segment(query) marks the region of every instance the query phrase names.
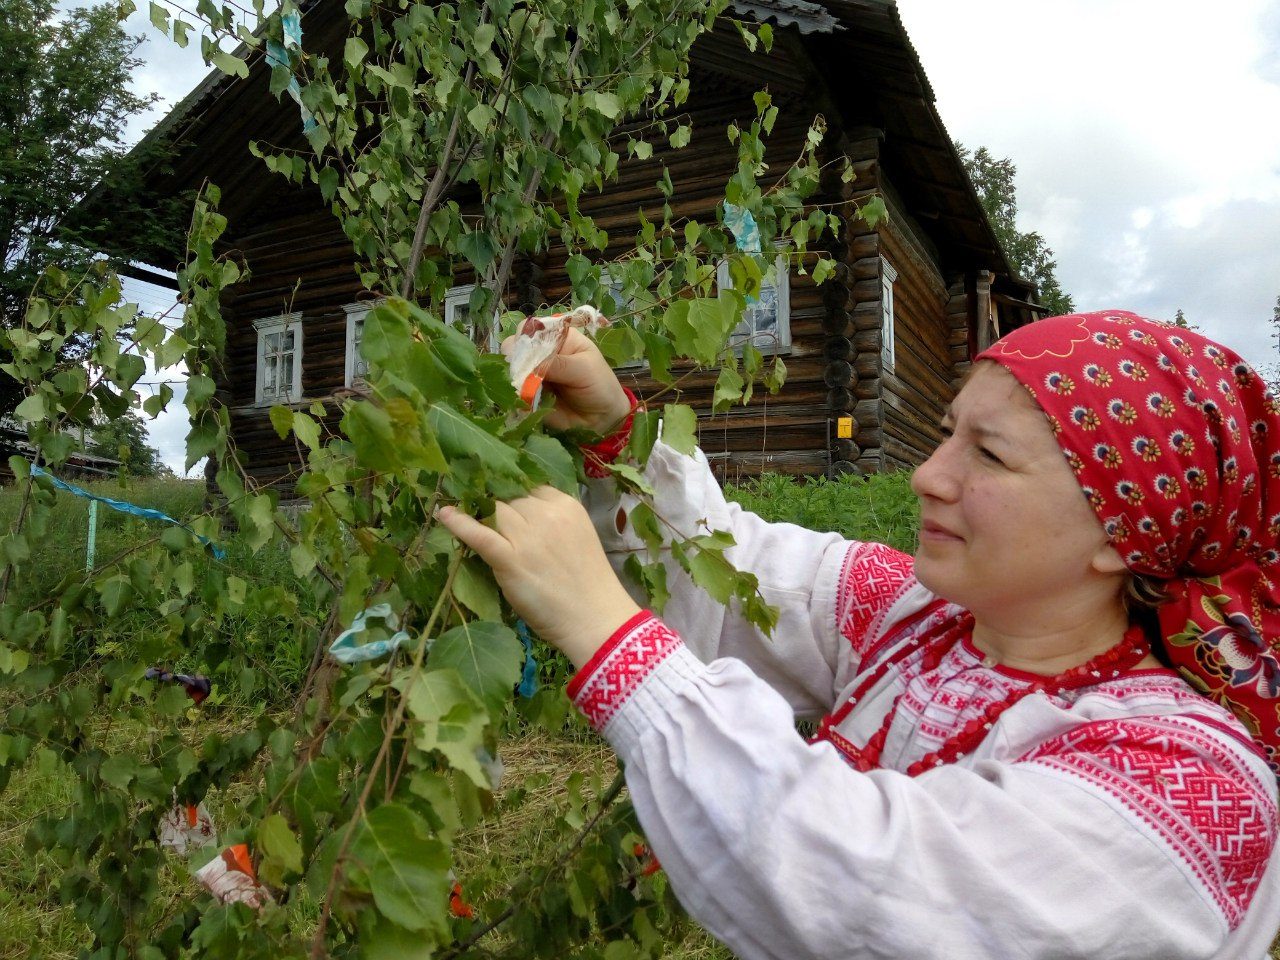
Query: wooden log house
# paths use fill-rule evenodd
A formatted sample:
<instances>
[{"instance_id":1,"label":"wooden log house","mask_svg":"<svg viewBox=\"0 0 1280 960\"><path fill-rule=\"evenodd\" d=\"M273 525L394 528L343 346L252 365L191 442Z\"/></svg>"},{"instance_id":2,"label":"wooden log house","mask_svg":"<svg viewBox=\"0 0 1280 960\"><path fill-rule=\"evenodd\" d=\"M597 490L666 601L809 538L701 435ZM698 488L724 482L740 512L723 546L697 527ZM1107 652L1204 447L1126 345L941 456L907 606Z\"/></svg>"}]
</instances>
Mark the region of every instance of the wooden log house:
<instances>
[{"instance_id":1,"label":"wooden log house","mask_svg":"<svg viewBox=\"0 0 1280 960\"><path fill-rule=\"evenodd\" d=\"M737 158L723 133L729 122L753 117L752 93L766 87L781 110L767 149L775 169L797 155L816 111L827 118L826 159L847 155L857 176L847 184L836 174L824 183L818 203L884 197L890 216L874 230L850 217L831 253L840 264L821 287L797 272L775 276L738 333L785 357L789 379L776 397L759 390L749 405L713 415L709 406L716 372L695 375L683 385L681 400L698 409L700 442L721 479L736 480L768 471L805 475L869 472L918 465L940 440L937 423L971 357L1000 333L1037 318L1034 289L1011 271L936 109L935 96L894 4L885 0L741 0L735 14L774 24L774 50L749 55L732 25L721 25L694 46L687 111L693 125L693 143L682 151L621 162L617 180L580 208L619 239L632 234L639 209L660 220L659 159L666 159L675 188L675 213L712 221ZM358 285L350 245L315 190L290 187L248 152L249 139L303 146L297 108L287 97L279 102L267 91L269 71L260 59L243 81L212 74L147 136L170 138L180 146L169 166L151 177L150 190L189 191L206 179L223 186L228 244L242 253L253 275L227 298L228 345L218 393L231 408L234 440L258 481L283 484L300 465L294 443L281 442L269 423L268 407L285 400L305 405L344 390L361 371L356 341L369 294ZM554 246L540 257L519 262L507 294L507 305L529 311L569 296L565 249ZM304 16L308 44L339 50L347 29L339 0L315 0ZM446 319L462 320L470 281L463 275L446 303ZM658 389L641 366L619 372L641 397ZM171 250L135 251L133 255L173 269L180 244Z\"/></svg>"}]
</instances>

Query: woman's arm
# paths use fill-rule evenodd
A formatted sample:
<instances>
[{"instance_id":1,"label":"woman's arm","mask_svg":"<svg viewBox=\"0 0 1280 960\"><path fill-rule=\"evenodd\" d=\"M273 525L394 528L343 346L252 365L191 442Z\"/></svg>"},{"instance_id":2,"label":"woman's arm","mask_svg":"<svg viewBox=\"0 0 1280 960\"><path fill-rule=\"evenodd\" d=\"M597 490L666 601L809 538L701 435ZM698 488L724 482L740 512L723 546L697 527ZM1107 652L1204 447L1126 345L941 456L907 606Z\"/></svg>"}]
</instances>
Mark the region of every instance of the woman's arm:
<instances>
[{"instance_id":1,"label":"woman's arm","mask_svg":"<svg viewBox=\"0 0 1280 960\"><path fill-rule=\"evenodd\" d=\"M854 772L827 743L808 744L794 734L789 706L741 663L726 659L703 665L661 621L644 617L610 640L576 678L571 693L625 761L628 786L647 838L683 904L698 921L745 960L868 957L1042 958L1104 960L1201 960L1215 956L1246 909L1275 843L1275 789L1258 786L1266 770L1183 742L1130 729L1127 743L1111 732L1087 748L1093 763L1123 785L1110 793L1042 758L1016 763L977 760L972 767L945 766L914 779L892 771ZM1247 812L1249 823L1226 823L1231 810ZM1163 811L1165 830L1151 811Z\"/></svg>"},{"instance_id":2,"label":"woman's arm","mask_svg":"<svg viewBox=\"0 0 1280 960\"><path fill-rule=\"evenodd\" d=\"M802 715L819 715L831 708L839 688L855 670L860 636L846 637L841 631L841 607L850 605L840 585L851 576L845 565L855 544L834 533L820 533L788 523L769 523L726 499L701 449L690 458L657 441L643 475L655 491L653 503L667 541L677 532L684 538L719 530L731 533L736 543L724 555L738 569L756 575L763 600L779 609L779 621L769 638L743 617L736 602L727 608L694 584L667 548L661 552L671 596L661 616L665 622L684 637L689 647L704 663L723 656L742 659ZM612 479L596 479L587 483L583 502L613 568L638 604L647 604L644 592L622 569L628 557L635 554L648 563L650 556L629 518L638 501L631 495L619 493ZM899 578L905 583L910 570L908 557ZM891 591L884 594L885 605L892 599Z\"/></svg>"}]
</instances>

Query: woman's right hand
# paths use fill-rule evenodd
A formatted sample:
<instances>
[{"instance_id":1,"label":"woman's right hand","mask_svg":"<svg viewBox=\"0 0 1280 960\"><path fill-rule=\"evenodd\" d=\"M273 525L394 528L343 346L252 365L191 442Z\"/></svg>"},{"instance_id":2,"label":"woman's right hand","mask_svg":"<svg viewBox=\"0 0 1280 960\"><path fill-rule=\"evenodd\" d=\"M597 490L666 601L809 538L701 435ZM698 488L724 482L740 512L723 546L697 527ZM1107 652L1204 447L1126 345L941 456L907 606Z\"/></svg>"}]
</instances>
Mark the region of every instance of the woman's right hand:
<instances>
[{"instance_id":1,"label":"woman's right hand","mask_svg":"<svg viewBox=\"0 0 1280 960\"><path fill-rule=\"evenodd\" d=\"M552 391L557 399L555 407L546 418L546 425L557 430L584 427L600 435L607 435L621 426L630 410L630 403L616 375L594 342L578 329L571 328L559 352L550 361L544 379L544 388ZM517 338L513 334L501 343L502 353L510 355Z\"/></svg>"}]
</instances>

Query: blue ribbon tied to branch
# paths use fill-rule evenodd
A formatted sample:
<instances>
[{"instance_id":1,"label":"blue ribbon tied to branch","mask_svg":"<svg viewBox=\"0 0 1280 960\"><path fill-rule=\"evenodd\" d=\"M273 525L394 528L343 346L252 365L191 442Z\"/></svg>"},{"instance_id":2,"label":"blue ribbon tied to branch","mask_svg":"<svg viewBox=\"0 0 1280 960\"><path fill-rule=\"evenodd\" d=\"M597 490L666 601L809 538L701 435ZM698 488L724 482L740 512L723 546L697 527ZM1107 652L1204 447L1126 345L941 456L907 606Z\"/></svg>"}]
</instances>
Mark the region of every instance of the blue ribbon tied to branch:
<instances>
[{"instance_id":1,"label":"blue ribbon tied to branch","mask_svg":"<svg viewBox=\"0 0 1280 960\"><path fill-rule=\"evenodd\" d=\"M398 620L388 603L381 603L368 608L355 617L351 627L343 632L329 647L329 654L341 664L350 665L372 661L391 654L410 639L410 635L402 630L397 630ZM532 697L538 688L537 670L539 665L534 657L530 632L523 620L517 620L517 633L524 647L525 659L522 669L522 678L517 688L518 695L527 699ZM356 637L368 629L369 619L380 619L386 629L398 631L388 638L367 643L359 643Z\"/></svg>"},{"instance_id":2,"label":"blue ribbon tied to branch","mask_svg":"<svg viewBox=\"0 0 1280 960\"><path fill-rule=\"evenodd\" d=\"M203 544L208 546L218 560L225 560L225 551L208 538L198 534L185 524L158 510L138 506L130 503L96 495L80 487L57 478L42 468L34 464L29 467L34 476L47 478L54 486L86 499L101 503L114 510L147 519L157 520L175 525L185 530Z\"/></svg>"},{"instance_id":3,"label":"blue ribbon tied to branch","mask_svg":"<svg viewBox=\"0 0 1280 960\"><path fill-rule=\"evenodd\" d=\"M295 56L301 57L302 30L299 13L293 12L282 16L281 21L284 37L283 43L269 39L266 44L266 58L270 67L282 66L292 71ZM300 106L304 134L315 128L317 123L311 111L303 104L300 85L296 77L291 77L287 90L292 99Z\"/></svg>"},{"instance_id":4,"label":"blue ribbon tied to branch","mask_svg":"<svg viewBox=\"0 0 1280 960\"><path fill-rule=\"evenodd\" d=\"M329 654L338 662L348 665L371 661L390 654L411 638L406 631L397 630L398 620L389 603L381 603L368 608L356 616L351 627L339 635L329 647ZM357 642L356 637L368 629L367 623L368 619L381 619L387 628L396 632L389 638L362 644Z\"/></svg>"}]
</instances>

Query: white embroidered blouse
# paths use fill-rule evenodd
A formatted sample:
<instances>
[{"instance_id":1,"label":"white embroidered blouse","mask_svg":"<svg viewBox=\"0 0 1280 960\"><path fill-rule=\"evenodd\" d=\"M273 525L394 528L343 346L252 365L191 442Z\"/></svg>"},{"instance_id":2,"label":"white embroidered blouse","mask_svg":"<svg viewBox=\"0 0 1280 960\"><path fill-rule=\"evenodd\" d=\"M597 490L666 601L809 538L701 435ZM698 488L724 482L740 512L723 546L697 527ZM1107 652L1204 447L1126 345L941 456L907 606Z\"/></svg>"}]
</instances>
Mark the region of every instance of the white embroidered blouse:
<instances>
[{"instance_id":1,"label":"white embroidered blouse","mask_svg":"<svg viewBox=\"0 0 1280 960\"><path fill-rule=\"evenodd\" d=\"M915 581L910 557L883 546L765 521L725 500L703 456L687 457L658 442L646 470L659 514L689 536L715 529L732 531L731 562L759 577L761 594L781 612L772 640L698 589L666 554L671 597L661 620L646 611L621 628L571 683L570 695L625 761L628 788L649 841L688 912L742 958L881 958L1149 960L1264 960L1280 923L1280 855L1276 855L1277 783L1241 724L1168 670L1137 670L1061 696L1029 695L1004 712L973 753L912 778L903 772L991 704L1029 681L1030 674L985 665L969 639L955 645L934 670L922 673L920 650L892 666L852 709L844 701L876 664L918 631L937 631L963 613ZM635 501L601 479L588 484L586 502L608 554L619 568L629 553L645 549L625 518ZM878 769L860 774L844 760L843 743L866 744L902 693ZM830 735L808 743L795 732L795 717L828 718Z\"/></svg>"}]
</instances>

